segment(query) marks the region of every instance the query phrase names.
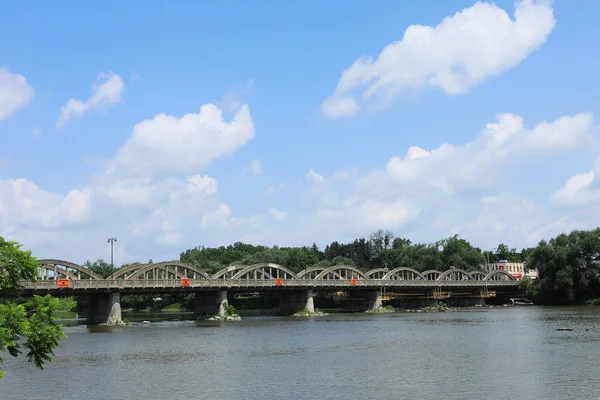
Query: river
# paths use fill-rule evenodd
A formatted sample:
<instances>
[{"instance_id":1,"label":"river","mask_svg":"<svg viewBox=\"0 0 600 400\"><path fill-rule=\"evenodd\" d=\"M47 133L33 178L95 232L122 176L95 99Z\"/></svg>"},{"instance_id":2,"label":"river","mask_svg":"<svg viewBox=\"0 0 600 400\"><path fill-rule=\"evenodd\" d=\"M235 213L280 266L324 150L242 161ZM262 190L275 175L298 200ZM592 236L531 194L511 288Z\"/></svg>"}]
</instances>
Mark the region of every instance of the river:
<instances>
[{"instance_id":1,"label":"river","mask_svg":"<svg viewBox=\"0 0 600 400\"><path fill-rule=\"evenodd\" d=\"M226 323L163 322L108 329L73 326L64 328L68 336L44 372L26 363L23 357L8 360L3 366L7 374L0 384L0 400L84 399L88 400L169 399L421 399L600 399L600 309L592 307L572 308L524 307L495 309L484 308L442 313L334 314L323 317L251 317ZM575 328L573 331L556 331L563 327Z\"/></svg>"}]
</instances>

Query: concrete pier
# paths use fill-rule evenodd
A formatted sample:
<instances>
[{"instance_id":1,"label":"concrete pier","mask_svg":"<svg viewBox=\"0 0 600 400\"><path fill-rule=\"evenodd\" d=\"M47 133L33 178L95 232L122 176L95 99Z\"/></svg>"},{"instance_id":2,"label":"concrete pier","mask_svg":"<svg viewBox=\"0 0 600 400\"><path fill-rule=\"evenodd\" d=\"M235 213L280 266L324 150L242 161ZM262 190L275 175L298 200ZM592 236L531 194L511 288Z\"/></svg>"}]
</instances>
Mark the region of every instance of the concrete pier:
<instances>
[{"instance_id":1,"label":"concrete pier","mask_svg":"<svg viewBox=\"0 0 600 400\"><path fill-rule=\"evenodd\" d=\"M343 307L345 311L350 312L359 312L372 311L377 309L382 306L381 294L379 290L370 290L366 291L356 291L350 292L348 296L343 300Z\"/></svg>"},{"instance_id":2,"label":"concrete pier","mask_svg":"<svg viewBox=\"0 0 600 400\"><path fill-rule=\"evenodd\" d=\"M196 317L217 315L223 317L226 313L226 309L228 305L227 291L223 290L216 290L214 291L208 291L196 292L194 302L194 312Z\"/></svg>"},{"instance_id":3,"label":"concrete pier","mask_svg":"<svg viewBox=\"0 0 600 400\"><path fill-rule=\"evenodd\" d=\"M280 293L279 312L282 314L293 314L299 311L306 310L310 312L315 312L313 296L314 296L312 289L307 290L301 290L283 291Z\"/></svg>"},{"instance_id":4,"label":"concrete pier","mask_svg":"<svg viewBox=\"0 0 600 400\"><path fill-rule=\"evenodd\" d=\"M87 309L88 314L87 321L88 325L111 324L116 324L122 322L120 299L120 293L102 293L98 294L91 294L87 295Z\"/></svg>"}]
</instances>

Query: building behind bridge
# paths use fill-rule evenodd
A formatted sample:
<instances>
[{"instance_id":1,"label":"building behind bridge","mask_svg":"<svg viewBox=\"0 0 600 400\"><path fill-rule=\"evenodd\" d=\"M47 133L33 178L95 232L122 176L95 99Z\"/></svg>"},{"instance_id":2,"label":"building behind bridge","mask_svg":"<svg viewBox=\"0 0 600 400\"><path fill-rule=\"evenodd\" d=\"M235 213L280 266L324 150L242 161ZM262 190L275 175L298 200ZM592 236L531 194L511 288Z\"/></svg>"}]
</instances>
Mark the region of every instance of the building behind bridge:
<instances>
[{"instance_id":1,"label":"building behind bridge","mask_svg":"<svg viewBox=\"0 0 600 400\"><path fill-rule=\"evenodd\" d=\"M501 260L497 262L488 263L481 265L481 268L488 273L497 270L503 270L511 274L512 277L516 279L521 279L525 276L532 279L538 279L539 274L537 269L531 270L527 270L524 262L508 262L508 260Z\"/></svg>"}]
</instances>

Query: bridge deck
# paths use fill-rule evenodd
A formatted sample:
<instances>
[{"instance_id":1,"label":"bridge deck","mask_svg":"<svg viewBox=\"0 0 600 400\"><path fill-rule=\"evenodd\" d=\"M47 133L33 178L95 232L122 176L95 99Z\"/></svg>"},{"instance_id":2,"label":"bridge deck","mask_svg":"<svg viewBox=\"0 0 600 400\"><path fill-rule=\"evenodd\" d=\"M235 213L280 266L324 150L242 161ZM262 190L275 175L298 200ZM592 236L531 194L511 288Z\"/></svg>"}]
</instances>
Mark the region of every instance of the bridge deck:
<instances>
[{"instance_id":1,"label":"bridge deck","mask_svg":"<svg viewBox=\"0 0 600 400\"><path fill-rule=\"evenodd\" d=\"M53 291L75 292L98 291L150 291L163 290L167 291L180 290L202 290L231 289L235 290L256 289L356 289L417 289L441 289L460 288L467 289L486 288L490 289L513 288L517 285L517 281L446 281L390 280L371 279L365 280L322 280L296 279L284 280L262 279L253 280L237 279L217 279L213 280L197 279L189 279L189 286L182 286L182 279L134 279L130 280L118 279L112 280L94 279L76 280L69 281L69 287L57 288L57 281L51 280L43 280L36 282L22 282L22 291L40 293Z\"/></svg>"}]
</instances>

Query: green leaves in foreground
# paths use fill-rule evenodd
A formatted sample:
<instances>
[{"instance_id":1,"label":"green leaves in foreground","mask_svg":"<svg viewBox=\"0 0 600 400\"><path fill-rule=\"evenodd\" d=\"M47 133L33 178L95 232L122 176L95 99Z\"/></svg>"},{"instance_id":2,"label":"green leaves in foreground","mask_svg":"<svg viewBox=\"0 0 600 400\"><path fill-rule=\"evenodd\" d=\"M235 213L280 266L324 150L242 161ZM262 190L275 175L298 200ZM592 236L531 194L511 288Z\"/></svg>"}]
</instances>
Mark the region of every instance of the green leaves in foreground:
<instances>
[{"instance_id":1,"label":"green leaves in foreground","mask_svg":"<svg viewBox=\"0 0 600 400\"><path fill-rule=\"evenodd\" d=\"M39 368L43 369L44 364L52 359L55 349L60 345L61 339L65 336L62 330L62 326L56 323L52 313L57 309L58 300L48 295L44 297L36 296L24 304L5 303L0 305L0 352L7 352L15 358L25 350L27 359ZM4 378L5 372L0 368L0 379ZM4 363L4 359L0 357L0 363Z\"/></svg>"}]
</instances>

